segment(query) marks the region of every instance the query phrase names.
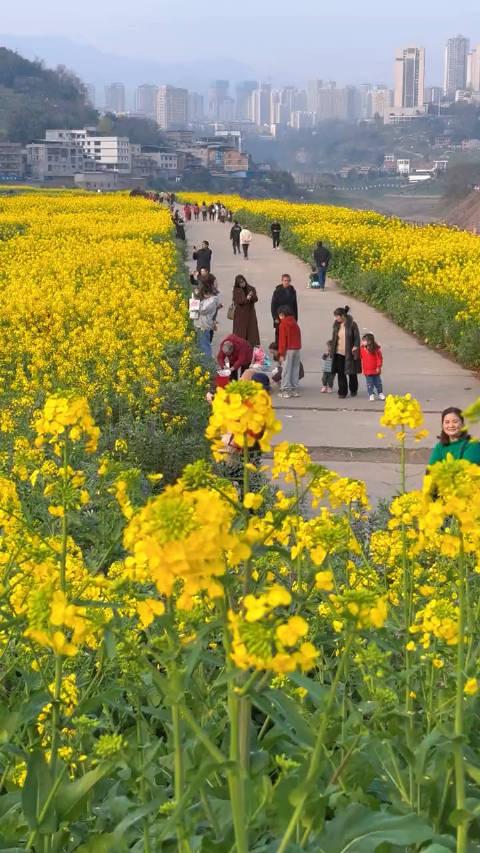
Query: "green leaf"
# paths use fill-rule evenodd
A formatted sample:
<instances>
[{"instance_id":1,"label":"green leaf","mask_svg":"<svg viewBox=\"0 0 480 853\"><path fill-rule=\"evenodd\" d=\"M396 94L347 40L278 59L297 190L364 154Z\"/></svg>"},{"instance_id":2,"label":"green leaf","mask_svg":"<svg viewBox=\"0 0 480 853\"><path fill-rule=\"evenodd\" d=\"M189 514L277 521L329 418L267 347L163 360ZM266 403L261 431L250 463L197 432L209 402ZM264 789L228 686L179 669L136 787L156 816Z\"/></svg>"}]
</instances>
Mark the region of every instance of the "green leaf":
<instances>
[{"instance_id":1,"label":"green leaf","mask_svg":"<svg viewBox=\"0 0 480 853\"><path fill-rule=\"evenodd\" d=\"M37 749L32 752L27 763L27 773L22 792L22 808L30 830L37 829L44 831L53 832L56 828L55 814L52 801L40 824L40 817L53 785L53 778L42 751Z\"/></svg>"},{"instance_id":2,"label":"green leaf","mask_svg":"<svg viewBox=\"0 0 480 853\"><path fill-rule=\"evenodd\" d=\"M324 686L318 682L298 672L289 674L289 679L298 686L306 689L309 695L316 707L320 707L324 704L326 696L329 692L329 688Z\"/></svg>"},{"instance_id":3,"label":"green leaf","mask_svg":"<svg viewBox=\"0 0 480 853\"><path fill-rule=\"evenodd\" d=\"M467 773L474 782L480 785L480 768L468 762L465 762L465 768Z\"/></svg>"},{"instance_id":4,"label":"green leaf","mask_svg":"<svg viewBox=\"0 0 480 853\"><path fill-rule=\"evenodd\" d=\"M3 744L8 743L11 739L18 726L20 716L18 712L13 712L4 706L0 706L0 743Z\"/></svg>"},{"instance_id":5,"label":"green leaf","mask_svg":"<svg viewBox=\"0 0 480 853\"><path fill-rule=\"evenodd\" d=\"M441 844L435 842L427 847L422 849L421 853L452 853L455 849L455 843L452 838L453 846L447 847Z\"/></svg>"},{"instance_id":6,"label":"green leaf","mask_svg":"<svg viewBox=\"0 0 480 853\"><path fill-rule=\"evenodd\" d=\"M299 713L297 703L278 690L271 690L267 693L258 694L253 690L251 695L252 703L272 719L285 732L287 732L294 742L303 747L312 748L315 740L313 730Z\"/></svg>"},{"instance_id":7,"label":"green leaf","mask_svg":"<svg viewBox=\"0 0 480 853\"><path fill-rule=\"evenodd\" d=\"M55 798L55 803L60 819L64 820L72 811L77 804L80 804L84 797L88 794L95 784L107 775L112 770L112 762L106 762L91 770L81 777L60 787Z\"/></svg>"},{"instance_id":8,"label":"green leaf","mask_svg":"<svg viewBox=\"0 0 480 853\"><path fill-rule=\"evenodd\" d=\"M465 809L454 809L449 815L448 819L448 823L455 828L460 826L471 821L473 816L471 812L470 812Z\"/></svg>"},{"instance_id":9,"label":"green leaf","mask_svg":"<svg viewBox=\"0 0 480 853\"><path fill-rule=\"evenodd\" d=\"M374 853L379 845L386 842L404 849L410 845L419 844L431 839L434 833L426 821L413 813L400 816L383 812L373 812L359 804L351 804L329 821L323 833L315 839L317 853Z\"/></svg>"},{"instance_id":10,"label":"green leaf","mask_svg":"<svg viewBox=\"0 0 480 853\"><path fill-rule=\"evenodd\" d=\"M103 834L90 839L87 843L78 848L77 853L128 853L128 848L123 840L119 839L115 834L108 833L110 834Z\"/></svg>"}]
</instances>

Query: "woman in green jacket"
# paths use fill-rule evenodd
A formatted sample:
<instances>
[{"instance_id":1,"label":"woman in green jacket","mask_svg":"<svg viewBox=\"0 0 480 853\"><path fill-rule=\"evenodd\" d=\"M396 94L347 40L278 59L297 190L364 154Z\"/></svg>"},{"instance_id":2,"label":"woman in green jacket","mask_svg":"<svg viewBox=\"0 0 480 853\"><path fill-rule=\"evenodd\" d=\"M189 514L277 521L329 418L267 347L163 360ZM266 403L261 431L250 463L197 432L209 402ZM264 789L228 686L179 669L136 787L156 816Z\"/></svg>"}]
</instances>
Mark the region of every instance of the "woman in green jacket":
<instances>
[{"instance_id":1,"label":"woman in green jacket","mask_svg":"<svg viewBox=\"0 0 480 853\"><path fill-rule=\"evenodd\" d=\"M465 429L463 416L461 410L455 407L449 407L442 412L441 419L442 427L439 441L432 451L429 461L429 466L446 459L449 453L456 459L464 459L471 463L480 465L480 442L472 438Z\"/></svg>"}]
</instances>

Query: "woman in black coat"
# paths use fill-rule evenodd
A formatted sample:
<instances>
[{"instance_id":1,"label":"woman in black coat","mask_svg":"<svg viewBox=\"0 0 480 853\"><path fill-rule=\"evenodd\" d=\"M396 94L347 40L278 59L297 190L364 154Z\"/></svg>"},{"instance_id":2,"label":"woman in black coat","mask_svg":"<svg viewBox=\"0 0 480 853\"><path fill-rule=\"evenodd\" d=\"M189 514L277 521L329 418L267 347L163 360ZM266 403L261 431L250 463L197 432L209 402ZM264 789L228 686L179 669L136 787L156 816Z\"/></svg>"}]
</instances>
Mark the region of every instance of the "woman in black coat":
<instances>
[{"instance_id":1,"label":"woman in black coat","mask_svg":"<svg viewBox=\"0 0 480 853\"><path fill-rule=\"evenodd\" d=\"M334 312L334 320L332 336L332 351L334 355L332 372L338 376L338 397L343 398L347 397L349 388L351 397L356 397L358 390L358 376L362 371L360 355L360 335L358 327L349 312L349 306L337 308Z\"/></svg>"},{"instance_id":2,"label":"woman in black coat","mask_svg":"<svg viewBox=\"0 0 480 853\"><path fill-rule=\"evenodd\" d=\"M289 274L283 274L281 278L281 283L276 287L272 296L271 305L271 311L275 332L275 341L278 346L279 323L278 312L279 308L286 306L290 307L294 317L298 322L298 311L296 290L291 283L291 278Z\"/></svg>"}]
</instances>

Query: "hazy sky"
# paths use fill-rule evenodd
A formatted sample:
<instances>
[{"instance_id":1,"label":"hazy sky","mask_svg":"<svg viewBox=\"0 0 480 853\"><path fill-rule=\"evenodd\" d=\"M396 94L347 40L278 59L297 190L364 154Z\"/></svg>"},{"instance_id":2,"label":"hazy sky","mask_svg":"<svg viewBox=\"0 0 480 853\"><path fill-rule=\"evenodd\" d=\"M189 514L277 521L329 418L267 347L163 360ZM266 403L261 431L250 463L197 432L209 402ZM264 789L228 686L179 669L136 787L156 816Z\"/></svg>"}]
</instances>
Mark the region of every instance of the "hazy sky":
<instances>
[{"instance_id":1,"label":"hazy sky","mask_svg":"<svg viewBox=\"0 0 480 853\"><path fill-rule=\"evenodd\" d=\"M179 61L184 57L189 60L202 58L241 60L250 66L257 76L267 79L269 75L289 81L318 77L334 78L340 82L391 81L394 51L397 47L414 43L427 48L427 82L436 83L442 81L443 51L446 38L460 32L480 44L479 0L402 0L396 3L385 0L239 0L134 0L82 0L73 4L62 0L22 0L16 3L5 3L0 16L0 28L5 33L35 36L62 36L94 46L104 51L137 58ZM223 72L219 62L218 77Z\"/></svg>"}]
</instances>

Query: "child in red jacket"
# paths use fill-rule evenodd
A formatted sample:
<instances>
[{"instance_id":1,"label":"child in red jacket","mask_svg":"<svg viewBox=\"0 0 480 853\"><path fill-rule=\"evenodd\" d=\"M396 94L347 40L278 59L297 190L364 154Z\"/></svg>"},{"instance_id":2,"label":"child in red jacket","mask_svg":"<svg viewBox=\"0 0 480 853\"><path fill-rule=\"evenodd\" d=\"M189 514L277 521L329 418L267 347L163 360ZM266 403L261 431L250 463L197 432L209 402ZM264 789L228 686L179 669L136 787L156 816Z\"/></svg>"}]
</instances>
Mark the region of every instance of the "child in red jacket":
<instances>
[{"instance_id":1,"label":"child in red jacket","mask_svg":"<svg viewBox=\"0 0 480 853\"><path fill-rule=\"evenodd\" d=\"M278 352L280 361L282 365L281 392L279 396L285 398L301 396L298 391L301 359L301 335L300 328L294 316L290 306L281 306L278 311L278 316L280 321L279 328L279 335Z\"/></svg>"},{"instance_id":2,"label":"child in red jacket","mask_svg":"<svg viewBox=\"0 0 480 853\"><path fill-rule=\"evenodd\" d=\"M380 400L385 400L385 396L383 392L383 387L381 377L381 370L383 362L383 358L380 345L376 342L373 334L367 333L362 338L360 350L360 354L362 366L362 371L365 377L367 386L367 391L370 401L375 401L375 391Z\"/></svg>"}]
</instances>

